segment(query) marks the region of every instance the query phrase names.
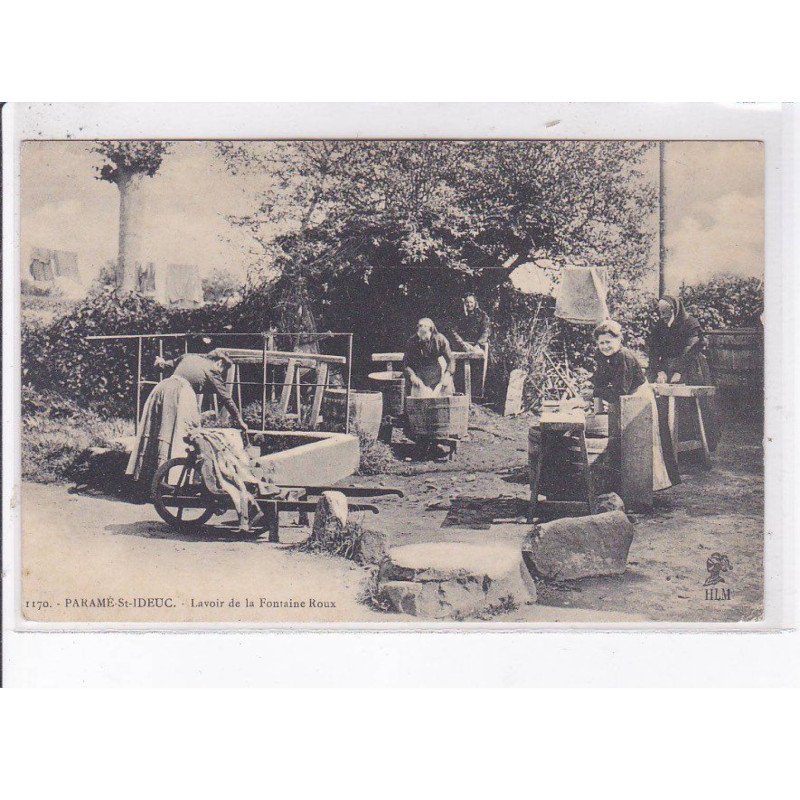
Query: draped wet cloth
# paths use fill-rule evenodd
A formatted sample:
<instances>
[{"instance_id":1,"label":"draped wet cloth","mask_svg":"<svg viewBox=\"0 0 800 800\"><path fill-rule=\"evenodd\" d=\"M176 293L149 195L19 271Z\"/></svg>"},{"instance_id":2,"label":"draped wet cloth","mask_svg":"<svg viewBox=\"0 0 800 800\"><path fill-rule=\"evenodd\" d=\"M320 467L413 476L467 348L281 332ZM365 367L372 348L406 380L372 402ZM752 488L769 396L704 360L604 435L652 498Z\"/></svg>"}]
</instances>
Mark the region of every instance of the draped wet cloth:
<instances>
[{"instance_id":1,"label":"draped wet cloth","mask_svg":"<svg viewBox=\"0 0 800 800\"><path fill-rule=\"evenodd\" d=\"M557 294L555 317L579 324L597 324L610 317L606 300L606 278L604 269L592 267L564 267L561 271L561 279Z\"/></svg>"},{"instance_id":2,"label":"draped wet cloth","mask_svg":"<svg viewBox=\"0 0 800 800\"><path fill-rule=\"evenodd\" d=\"M704 333L698 320L687 313L682 300L671 296L665 296L661 299L671 304L673 311L670 323L660 320L653 326L648 343L649 366L648 378L655 382L658 372L665 372L668 382L676 372L681 375L681 383L689 385L714 385L708 362L704 352L706 344ZM716 397L701 397L700 403L709 449L715 451L721 438L721 421ZM700 434L693 427L693 417L690 407L695 401L691 398L677 398L679 425L678 435L683 439L698 439ZM663 430L667 430L667 398L658 398L659 422Z\"/></svg>"},{"instance_id":3,"label":"draped wet cloth","mask_svg":"<svg viewBox=\"0 0 800 800\"><path fill-rule=\"evenodd\" d=\"M240 527L246 530L249 526L249 516L248 511L256 495L263 497L275 495L279 491L272 482L260 475L256 475L252 464L238 435L231 436L221 430L195 429L188 434L188 443L196 449L198 469L204 484L209 491L216 495L228 494L240 519Z\"/></svg>"},{"instance_id":4,"label":"draped wet cloth","mask_svg":"<svg viewBox=\"0 0 800 800\"><path fill-rule=\"evenodd\" d=\"M596 362L596 370L592 378L594 396L600 398L609 403L617 402L622 395L639 395L649 398L652 412L653 489L657 491L668 488L680 481L670 448L666 458L662 442L655 396L651 386L647 382L638 360L632 351L623 347L608 357L598 352Z\"/></svg>"},{"instance_id":5,"label":"draped wet cloth","mask_svg":"<svg viewBox=\"0 0 800 800\"><path fill-rule=\"evenodd\" d=\"M187 452L186 436L200 425L200 416L195 391L187 379L179 375L174 375L160 382L153 390L145 402L139 426L138 434L125 472L141 483L148 491L158 467L170 459L185 456Z\"/></svg>"}]
</instances>

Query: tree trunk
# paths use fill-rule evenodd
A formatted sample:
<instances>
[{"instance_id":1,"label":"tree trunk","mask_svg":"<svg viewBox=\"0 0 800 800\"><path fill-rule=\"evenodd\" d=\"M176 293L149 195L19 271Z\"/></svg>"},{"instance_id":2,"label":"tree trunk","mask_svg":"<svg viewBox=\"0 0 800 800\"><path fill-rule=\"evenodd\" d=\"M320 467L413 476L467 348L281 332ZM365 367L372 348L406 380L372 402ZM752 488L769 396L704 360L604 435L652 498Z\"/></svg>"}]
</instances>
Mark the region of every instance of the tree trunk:
<instances>
[{"instance_id":1,"label":"tree trunk","mask_svg":"<svg viewBox=\"0 0 800 800\"><path fill-rule=\"evenodd\" d=\"M142 262L140 206L139 189L139 175L132 175L123 177L117 184L120 194L119 243L117 274L117 280L118 288L124 292L131 292L138 289L138 268Z\"/></svg>"}]
</instances>

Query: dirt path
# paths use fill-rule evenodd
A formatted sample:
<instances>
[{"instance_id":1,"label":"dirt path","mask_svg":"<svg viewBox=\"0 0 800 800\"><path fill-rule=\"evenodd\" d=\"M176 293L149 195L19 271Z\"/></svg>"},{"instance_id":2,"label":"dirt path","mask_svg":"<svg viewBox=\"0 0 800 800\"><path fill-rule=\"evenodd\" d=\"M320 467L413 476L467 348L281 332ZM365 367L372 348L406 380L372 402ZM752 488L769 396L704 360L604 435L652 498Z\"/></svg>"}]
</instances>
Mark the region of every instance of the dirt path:
<instances>
[{"instance_id":1,"label":"dirt path","mask_svg":"<svg viewBox=\"0 0 800 800\"><path fill-rule=\"evenodd\" d=\"M67 487L25 484L23 491L23 560L25 615L38 620L279 623L284 622L330 622L383 623L414 622L414 618L376 612L359 600L369 572L345 560L295 551L290 545L308 535L305 528L282 526L282 545L240 540L224 524L189 537L175 533L159 520L151 506L70 493ZM640 517L624 577L586 581L569 588L541 591L539 605L526 605L496 620L541 622L732 621L757 619L762 613L763 559L763 486L760 424L755 420L739 420L736 426L729 425L711 471L687 474L683 484L662 494L656 513ZM456 497L495 498L504 495L525 505L528 418L506 420L480 412L473 417L473 432L454 462L396 462L397 473L352 481L399 486L407 493L403 499L383 499L380 516L365 515L364 524L385 531L393 544L423 541L521 541L530 526L505 521L480 530L459 525L444 528L449 502ZM713 551L726 554L734 566L723 587L731 591L730 600L706 600L706 559ZM168 602L169 607L147 606L148 598ZM112 610L99 603L108 597L116 603Z\"/></svg>"}]
</instances>

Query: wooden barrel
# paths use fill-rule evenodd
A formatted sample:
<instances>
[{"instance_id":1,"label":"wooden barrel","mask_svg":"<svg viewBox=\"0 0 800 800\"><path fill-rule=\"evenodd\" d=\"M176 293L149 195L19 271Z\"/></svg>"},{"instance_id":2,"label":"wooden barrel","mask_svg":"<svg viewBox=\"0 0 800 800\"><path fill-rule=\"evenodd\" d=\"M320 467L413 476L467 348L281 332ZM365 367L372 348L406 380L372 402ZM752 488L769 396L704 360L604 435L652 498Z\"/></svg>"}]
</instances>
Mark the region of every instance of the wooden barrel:
<instances>
[{"instance_id":1,"label":"wooden barrel","mask_svg":"<svg viewBox=\"0 0 800 800\"><path fill-rule=\"evenodd\" d=\"M351 390L349 408L350 428L351 432L358 430L372 441L377 440L383 416L383 398L381 392ZM323 427L328 430L344 430L345 424L345 407L347 395L346 389L338 388L327 388L325 392L322 404Z\"/></svg>"},{"instance_id":2,"label":"wooden barrel","mask_svg":"<svg viewBox=\"0 0 800 800\"><path fill-rule=\"evenodd\" d=\"M375 389L379 390L383 396L383 414L395 417L403 415L405 406L405 379L401 371L382 371L369 373L369 377Z\"/></svg>"},{"instance_id":3,"label":"wooden barrel","mask_svg":"<svg viewBox=\"0 0 800 800\"><path fill-rule=\"evenodd\" d=\"M756 328L742 328L707 332L707 356L712 374L717 385L723 387L755 388L760 389L763 385L764 358L763 353L763 331Z\"/></svg>"},{"instance_id":4,"label":"wooden barrel","mask_svg":"<svg viewBox=\"0 0 800 800\"><path fill-rule=\"evenodd\" d=\"M446 397L422 398L407 397L405 401L410 433L417 436L426 436L440 438L454 437L461 438L467 436L469 417L469 399L463 394L456 394Z\"/></svg>"}]
</instances>

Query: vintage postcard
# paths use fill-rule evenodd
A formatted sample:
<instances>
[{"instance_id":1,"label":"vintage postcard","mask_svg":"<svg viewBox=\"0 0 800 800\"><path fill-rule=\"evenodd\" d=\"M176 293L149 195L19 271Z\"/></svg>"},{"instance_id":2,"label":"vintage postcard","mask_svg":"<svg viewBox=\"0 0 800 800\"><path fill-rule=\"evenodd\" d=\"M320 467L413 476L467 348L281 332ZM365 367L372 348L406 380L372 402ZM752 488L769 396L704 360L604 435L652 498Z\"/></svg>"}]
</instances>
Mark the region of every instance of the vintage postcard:
<instances>
[{"instance_id":1,"label":"vintage postcard","mask_svg":"<svg viewBox=\"0 0 800 800\"><path fill-rule=\"evenodd\" d=\"M711 623L754 623L764 619L764 450L765 147L761 140L590 138L400 138L164 139L142 138L27 139L19 145L19 244L21 521L19 618L25 623L272 626L301 624L358 626Z\"/></svg>"}]
</instances>

